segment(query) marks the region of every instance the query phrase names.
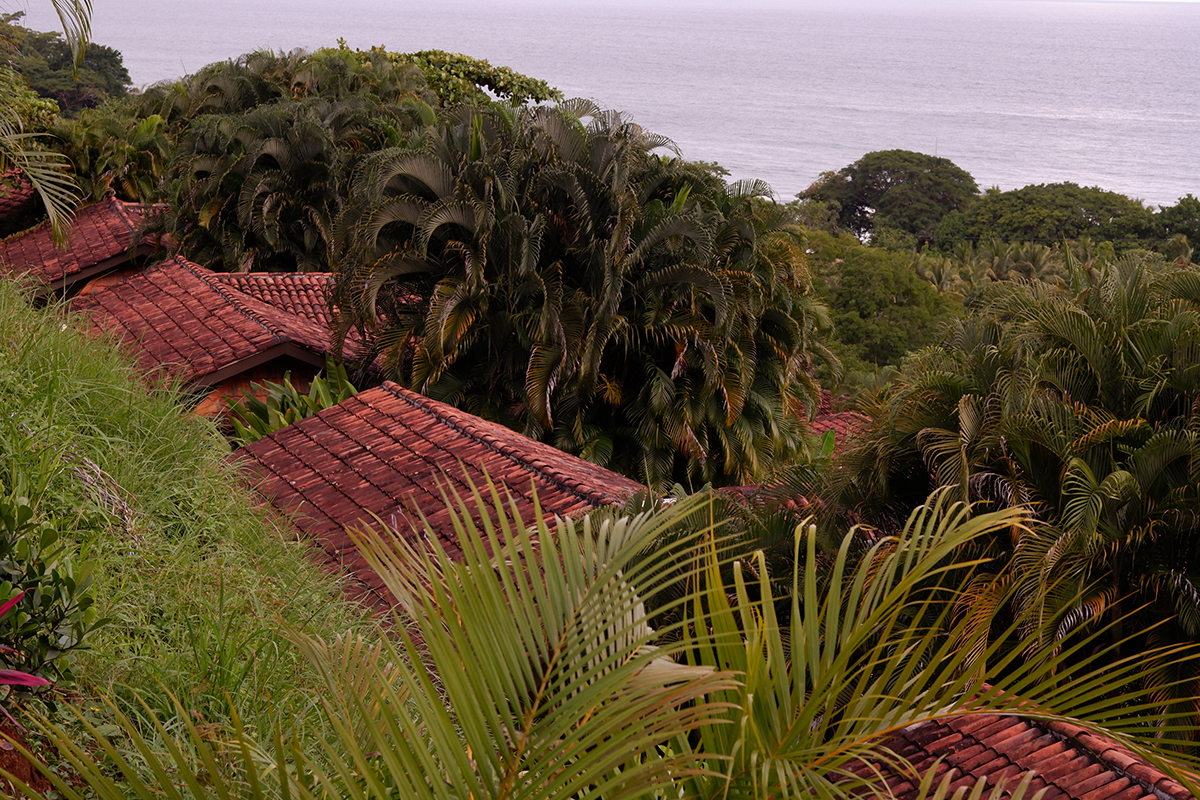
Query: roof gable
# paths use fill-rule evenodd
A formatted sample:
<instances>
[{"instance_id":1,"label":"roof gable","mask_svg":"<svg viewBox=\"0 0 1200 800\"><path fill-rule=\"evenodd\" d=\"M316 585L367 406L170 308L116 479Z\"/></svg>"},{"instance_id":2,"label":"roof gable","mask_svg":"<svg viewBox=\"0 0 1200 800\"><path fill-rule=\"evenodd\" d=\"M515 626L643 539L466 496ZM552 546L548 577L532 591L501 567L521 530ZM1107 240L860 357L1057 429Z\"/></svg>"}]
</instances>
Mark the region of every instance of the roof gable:
<instances>
[{"instance_id":1,"label":"roof gable","mask_svg":"<svg viewBox=\"0 0 1200 800\"><path fill-rule=\"evenodd\" d=\"M164 369L168 374L192 386L207 387L273 359L288 356L323 367L330 340L328 329L240 292L215 278L211 271L177 256L126 280L73 299L73 308L90 314L93 326L100 331L110 332L129 342L140 364L149 371Z\"/></svg>"},{"instance_id":2,"label":"roof gable","mask_svg":"<svg viewBox=\"0 0 1200 800\"><path fill-rule=\"evenodd\" d=\"M450 553L459 550L442 492L445 487L465 495L491 478L501 491L511 495L523 516L532 512L534 490L541 507L550 514L565 516L582 513L598 506L623 502L643 488L636 482L445 404L424 397L388 382L278 431L234 453L262 494L323 548L329 560L348 570L380 598L387 595L344 531L349 526L374 524L375 516L405 532L411 512L420 511Z\"/></svg>"},{"instance_id":3,"label":"roof gable","mask_svg":"<svg viewBox=\"0 0 1200 800\"><path fill-rule=\"evenodd\" d=\"M56 249L49 221L0 242L0 271L9 274L30 273L41 287L35 295L42 297L52 291L60 291L127 263L136 255L148 255L154 250L141 233L145 214L142 206L110 198L79 209L74 218L67 248L63 250Z\"/></svg>"}]
</instances>

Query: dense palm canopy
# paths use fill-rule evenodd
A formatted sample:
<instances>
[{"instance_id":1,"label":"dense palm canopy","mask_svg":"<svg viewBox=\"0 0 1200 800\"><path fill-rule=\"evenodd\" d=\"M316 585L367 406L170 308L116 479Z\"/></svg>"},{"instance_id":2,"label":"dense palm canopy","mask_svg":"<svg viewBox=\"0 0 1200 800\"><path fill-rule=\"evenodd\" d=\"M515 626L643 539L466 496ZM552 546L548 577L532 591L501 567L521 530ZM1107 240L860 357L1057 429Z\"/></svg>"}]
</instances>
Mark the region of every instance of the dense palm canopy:
<instances>
[{"instance_id":1,"label":"dense palm canopy","mask_svg":"<svg viewBox=\"0 0 1200 800\"><path fill-rule=\"evenodd\" d=\"M657 486L676 481L748 482L766 477L772 457L796 453L802 444L797 418L822 309L811 299L800 240L778 207L761 201L767 187L755 183L727 186L707 169L672 157L672 144L589 102L576 101L557 107L459 107L426 132L420 147L386 149L365 159L355 178L353 194L339 219L333 258L344 331L356 326L372 338L389 374L412 389L494 419Z\"/></svg>"},{"instance_id":2,"label":"dense palm canopy","mask_svg":"<svg viewBox=\"0 0 1200 800\"><path fill-rule=\"evenodd\" d=\"M1051 625L1042 631L1041 647L1052 648L1099 621L1117 621L1144 633L1141 643L1200 639L1200 440L1196 428L1200 380L1200 274L1154 257L1127 258L1089 267L1070 258L1064 286L1017 280L994 285L977 311L955 327L942 345L911 357L894 386L867 404L877 420L870 434L846 457L841 499L858 514L886 527L893 524L933 485L950 484L962 499L998 507L1028 507L1048 525L995 540L990 551L1014 565L1020 603Z\"/></svg>"}]
</instances>

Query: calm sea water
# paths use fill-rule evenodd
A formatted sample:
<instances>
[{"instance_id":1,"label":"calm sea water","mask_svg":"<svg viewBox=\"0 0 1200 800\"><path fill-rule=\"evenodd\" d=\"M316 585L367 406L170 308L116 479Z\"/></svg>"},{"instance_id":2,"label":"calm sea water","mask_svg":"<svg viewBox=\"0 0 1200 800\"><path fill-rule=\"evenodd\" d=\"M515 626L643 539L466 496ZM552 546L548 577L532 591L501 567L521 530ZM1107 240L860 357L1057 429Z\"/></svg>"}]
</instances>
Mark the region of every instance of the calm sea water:
<instances>
[{"instance_id":1,"label":"calm sea water","mask_svg":"<svg viewBox=\"0 0 1200 800\"><path fill-rule=\"evenodd\" d=\"M840 168L872 150L902 148L945 156L972 173L982 187L1014 188L1033 183L1071 181L1118 191L1155 205L1172 204L1185 193L1200 194L1200 3L1053 2L1049 0L986 0L922 6L897 2L878 6L688 7L647 0L640 5L542 0L523 5L482 0L94 0L93 39L121 50L136 85L169 79L257 48L318 48L343 37L354 48L380 44L397 51L440 49L467 53L542 78L571 96L590 97L675 140L687 158L720 162L735 178L762 177L782 200L807 187L822 171ZM26 9L32 27L54 29L49 0L0 0L0 9Z\"/></svg>"}]
</instances>

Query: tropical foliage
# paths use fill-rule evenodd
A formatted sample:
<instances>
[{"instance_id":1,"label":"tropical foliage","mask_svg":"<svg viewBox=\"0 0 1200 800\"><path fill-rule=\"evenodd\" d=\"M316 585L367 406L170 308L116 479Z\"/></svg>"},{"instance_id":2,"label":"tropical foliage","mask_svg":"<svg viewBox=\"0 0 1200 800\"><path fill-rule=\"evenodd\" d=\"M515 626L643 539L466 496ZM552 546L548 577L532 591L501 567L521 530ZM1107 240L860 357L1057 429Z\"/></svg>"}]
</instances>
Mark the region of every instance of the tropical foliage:
<instances>
[{"instance_id":1,"label":"tropical foliage","mask_svg":"<svg viewBox=\"0 0 1200 800\"><path fill-rule=\"evenodd\" d=\"M97 106L106 100L125 96L130 79L119 52L103 45L88 42L81 60L77 60L70 43L57 32L46 33L28 30L19 24L23 11L0 15L0 40L9 43L12 53L7 60L10 67L25 77L33 91L42 97L52 99L63 113L72 114L83 108Z\"/></svg>"},{"instance_id":2,"label":"tropical foliage","mask_svg":"<svg viewBox=\"0 0 1200 800\"><path fill-rule=\"evenodd\" d=\"M421 147L384 150L364 160L349 204L339 220L333 263L339 279L335 303L345 311L342 327L371 334L389 376L415 389L661 487L672 482L750 482L767 476L771 456L785 457L802 446L795 414L802 406L822 312L811 296L800 239L778 207L761 199L767 187L751 183L728 186L704 167L673 158L670 142L588 102L575 101L554 108L464 107L449 112L440 126L427 130Z\"/></svg>"},{"instance_id":3,"label":"tropical foliage","mask_svg":"<svg viewBox=\"0 0 1200 800\"><path fill-rule=\"evenodd\" d=\"M1105 191L1096 187L1086 188L1070 183L1029 186L1006 192L991 188L971 208L948 214L937 227L936 239L939 245L952 246L958 242L997 238L1007 241L1028 241L1047 244L1086 237L1123 243L1124 249L1154 237L1154 214L1139 202L1114 192Z\"/></svg>"},{"instance_id":4,"label":"tropical foliage","mask_svg":"<svg viewBox=\"0 0 1200 800\"><path fill-rule=\"evenodd\" d=\"M64 244L68 236L67 226L78 198L77 186L68 173L70 161L60 154L49 151L43 145L43 132L30 126L37 120L28 113L32 105L27 102L9 102L0 105L0 174L14 168L30 183L44 204L57 243ZM90 30L90 0L51 0L65 29L66 43L76 69L82 60ZM5 65L0 67L0 93L6 98L20 98L27 93L29 86L26 78Z\"/></svg>"},{"instance_id":5,"label":"tropical foliage","mask_svg":"<svg viewBox=\"0 0 1200 800\"><path fill-rule=\"evenodd\" d=\"M288 374L281 383L252 384L252 391L243 390L243 400L229 403L229 412L234 432L233 441L235 446L242 446L258 440L273 432L317 413L357 394L357 390L350 380L344 366L329 358L324 375L314 376L306 393L293 385Z\"/></svg>"},{"instance_id":6,"label":"tropical foliage","mask_svg":"<svg viewBox=\"0 0 1200 800\"><path fill-rule=\"evenodd\" d=\"M994 284L975 312L954 327L942 344L908 359L893 386L866 404L876 423L845 458L841 499L855 513L884 527L894 526L931 486L950 484L961 499L997 507L1029 507L1048 525L996 539L990 550L1013 564L1019 605L1045 624L1037 645L1046 650L1058 647L1078 630L1109 622L1113 636L1136 630L1124 653L1165 641L1197 641L1200 629L1197 472L1200 461L1195 399L1200 388L1200 276L1193 269L1167 264L1157 257L1128 257L1089 268L1069 257L1064 286L1018 280ZM1169 684L1174 677L1162 671L1152 680Z\"/></svg>"},{"instance_id":7,"label":"tropical foliage","mask_svg":"<svg viewBox=\"0 0 1200 800\"><path fill-rule=\"evenodd\" d=\"M868 153L857 161L835 172L827 172L798 197L827 204L836 214L840 225L859 236L876 237L887 228L914 236L919 244L931 241L938 223L950 212L965 210L975 199L979 190L973 177L947 159L904 150L888 150Z\"/></svg>"},{"instance_id":8,"label":"tropical foliage","mask_svg":"<svg viewBox=\"0 0 1200 800\"><path fill-rule=\"evenodd\" d=\"M837 236L810 230L805 238L817 293L831 308L832 328L829 338L847 372L897 365L905 355L935 342L943 326L960 314L961 299L950 296L955 287L931 286L921 279L920 267L914 268L914 257L908 253L898 253L864 245L848 233Z\"/></svg>"},{"instance_id":9,"label":"tropical foliage","mask_svg":"<svg viewBox=\"0 0 1200 800\"><path fill-rule=\"evenodd\" d=\"M904 761L879 740L898 728L963 714L1017 712L1052 720L1062 713L1144 750L1178 735L1173 709L1159 710L1159 729L1145 725L1146 702L1111 690L1139 674L1140 659L1127 659L1100 671L1066 666L1065 654L1038 659L978 646L979 634L954 613L961 594L944 581L980 567L953 557L971 542L1025 521L1018 511L973 516L943 493L915 513L897 538L879 542L855 563L853 532L820 565L812 529L797 529L794 542L799 567L790 574L790 622L777 622L765 563L752 553L744 566L722 564L723 543L712 525L689 526L688 519L712 518L703 495L629 518L605 513L578 521L520 520L496 491L453 500L463 554L452 559L434 535L416 549L402 536L360 533L359 544L419 628L421 646L401 630L399 652L386 640L370 646L352 635L327 643L298 632L291 639L329 682L318 704L335 734L318 755L281 730L265 740L236 723L220 748L188 721L176 737L156 723L170 749L157 754L118 710L117 718L134 742L128 755L93 725L86 725L122 778L118 784L92 754L51 726L45 729L99 797L154 796L161 785L174 797L523 797L528 798L861 796L872 792L861 763L902 770ZM1013 692L1000 692L981 682L994 670L1007 671ZM77 789L47 770L56 791L68 799L81 796ZM649 622L674 608L679 620L653 631ZM675 597L668 608L649 606L647 598ZM940 788L927 779L919 794L932 797ZM1191 652L1163 652L1179 663Z\"/></svg>"}]
</instances>

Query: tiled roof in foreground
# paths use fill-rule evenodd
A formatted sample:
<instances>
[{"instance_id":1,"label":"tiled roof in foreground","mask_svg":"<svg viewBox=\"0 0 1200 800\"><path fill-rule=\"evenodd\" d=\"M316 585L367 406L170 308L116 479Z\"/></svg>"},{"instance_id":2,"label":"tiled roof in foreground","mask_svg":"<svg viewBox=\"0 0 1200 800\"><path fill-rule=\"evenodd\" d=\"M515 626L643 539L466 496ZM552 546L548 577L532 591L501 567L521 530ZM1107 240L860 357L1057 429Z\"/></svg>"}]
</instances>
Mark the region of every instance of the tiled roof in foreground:
<instances>
[{"instance_id":1,"label":"tiled roof in foreground","mask_svg":"<svg viewBox=\"0 0 1200 800\"><path fill-rule=\"evenodd\" d=\"M894 734L880 744L910 763L917 776L925 773L939 759L937 779L951 774L951 790L972 786L982 777L989 788L1004 780L1006 797L1027 772L1035 773L1026 798L1044 790L1043 800L1190 800L1193 796L1181 785L1119 743L1068 723L1040 721L1011 715L983 714L917 724ZM887 784L887 797L897 800L912 800L918 796L919 780L881 762L870 765L862 764L854 771L864 778L873 778L876 769Z\"/></svg>"},{"instance_id":2,"label":"tiled roof in foreground","mask_svg":"<svg viewBox=\"0 0 1200 800\"><path fill-rule=\"evenodd\" d=\"M328 296L333 278L331 273L260 273L214 273L214 278L244 293L282 309L320 324L327 329L331 327L328 305Z\"/></svg>"},{"instance_id":3,"label":"tiled roof in foreground","mask_svg":"<svg viewBox=\"0 0 1200 800\"><path fill-rule=\"evenodd\" d=\"M56 248L48 220L29 230L0 241L0 272L7 274L30 273L43 288L37 295L44 296L50 292L68 289L73 285L109 271L129 262L133 256L151 254L154 248L143 236L144 209L141 205L110 198L78 209L72 224L68 246L63 251Z\"/></svg>"},{"instance_id":4,"label":"tiled roof in foreground","mask_svg":"<svg viewBox=\"0 0 1200 800\"><path fill-rule=\"evenodd\" d=\"M232 456L243 464L250 480L269 501L323 548L328 559L367 585L376 599L386 598L380 582L358 553L345 530L349 526L372 525L376 516L412 536L405 522L419 510L450 552L459 552L451 520L441 493L445 487L462 494L471 492L471 483L483 488L487 476L514 499L523 516L532 512L534 489L539 503L547 513L567 517L599 506L624 502L644 487L631 480L530 439L504 427L414 393L392 383L384 383L247 446Z\"/></svg>"},{"instance_id":5,"label":"tiled roof in foreground","mask_svg":"<svg viewBox=\"0 0 1200 800\"><path fill-rule=\"evenodd\" d=\"M329 333L324 327L242 293L215 278L214 273L178 256L128 279L78 297L72 303L73 308L91 315L92 323L99 331L112 332L127 341L140 365L150 373L161 368L184 383L198 388L211 386L278 358L293 358L322 368L329 345Z\"/></svg>"}]
</instances>

